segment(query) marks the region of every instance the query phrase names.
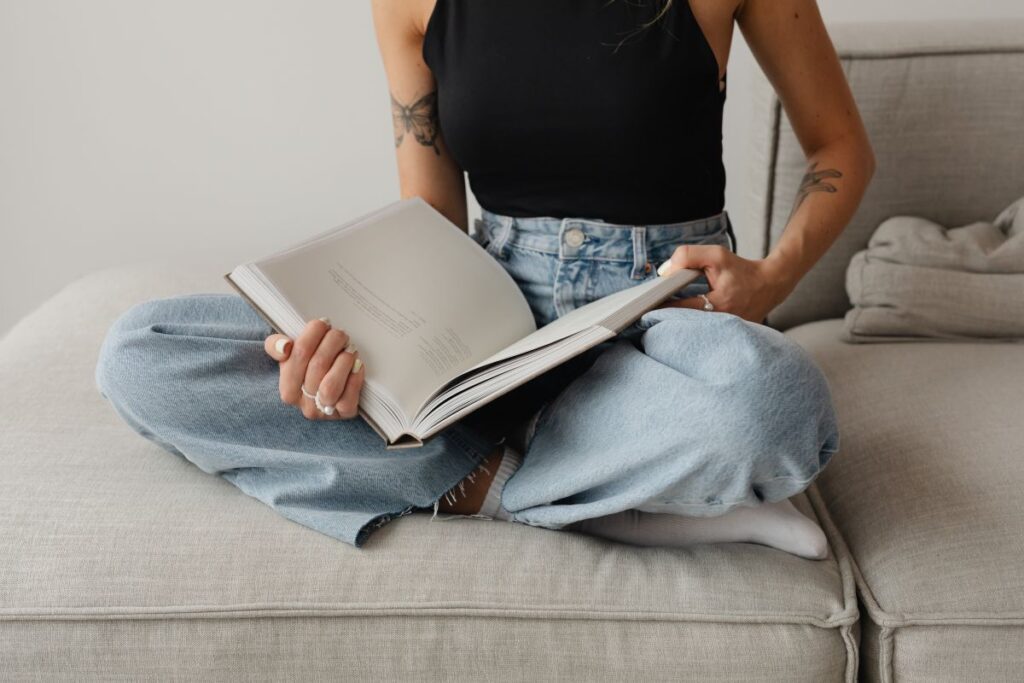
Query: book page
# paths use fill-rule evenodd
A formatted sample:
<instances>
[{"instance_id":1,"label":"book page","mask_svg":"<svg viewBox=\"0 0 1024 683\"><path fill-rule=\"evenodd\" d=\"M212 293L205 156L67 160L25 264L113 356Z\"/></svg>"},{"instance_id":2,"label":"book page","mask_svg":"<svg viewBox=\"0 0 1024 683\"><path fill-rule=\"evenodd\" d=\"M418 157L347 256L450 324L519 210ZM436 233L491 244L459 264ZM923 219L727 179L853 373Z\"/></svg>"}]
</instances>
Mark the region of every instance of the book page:
<instances>
[{"instance_id":1,"label":"book page","mask_svg":"<svg viewBox=\"0 0 1024 683\"><path fill-rule=\"evenodd\" d=\"M334 326L348 332L367 368L367 378L387 389L410 420L427 398L451 379L537 329L528 304L511 277L481 246L419 197L397 202L394 210L374 213L368 220L261 261L254 264L304 320L327 316Z\"/></svg>"},{"instance_id":2,"label":"book page","mask_svg":"<svg viewBox=\"0 0 1024 683\"><path fill-rule=\"evenodd\" d=\"M495 374L479 385L471 388L463 395L452 396L451 404L445 400L437 409L416 425L421 439L426 439L458 419L505 394L533 378L561 364L603 341L614 337L615 333L601 326L595 326L581 333L546 347L541 353L529 356L530 360L522 363L516 363L505 372Z\"/></svg>"},{"instance_id":3,"label":"book page","mask_svg":"<svg viewBox=\"0 0 1024 683\"><path fill-rule=\"evenodd\" d=\"M618 318L620 313L628 319L650 298L660 298L680 289L701 275L701 270L682 269L666 277L659 277L596 300L564 315L479 363L476 369L517 355L524 354L580 332L593 326L605 324L610 319Z\"/></svg>"},{"instance_id":4,"label":"book page","mask_svg":"<svg viewBox=\"0 0 1024 683\"><path fill-rule=\"evenodd\" d=\"M700 276L701 270L683 269L668 276L656 278L597 300L566 314L529 336L502 350L452 383L434 399L417 421L416 428L421 439L425 439L461 416L476 409L606 339L612 338L633 320Z\"/></svg>"},{"instance_id":5,"label":"book page","mask_svg":"<svg viewBox=\"0 0 1024 683\"><path fill-rule=\"evenodd\" d=\"M528 370L538 367L544 358L568 348L575 351L586 348L578 341L595 334L601 335L608 332L601 327L591 327L584 331L570 336L534 350L530 353L512 357L466 374L458 380L451 383L428 403L420 412L415 427L420 430L422 426L435 423L438 411L450 411L455 403L463 397L477 391L480 386L492 384L495 377L508 376L524 368Z\"/></svg>"}]
</instances>

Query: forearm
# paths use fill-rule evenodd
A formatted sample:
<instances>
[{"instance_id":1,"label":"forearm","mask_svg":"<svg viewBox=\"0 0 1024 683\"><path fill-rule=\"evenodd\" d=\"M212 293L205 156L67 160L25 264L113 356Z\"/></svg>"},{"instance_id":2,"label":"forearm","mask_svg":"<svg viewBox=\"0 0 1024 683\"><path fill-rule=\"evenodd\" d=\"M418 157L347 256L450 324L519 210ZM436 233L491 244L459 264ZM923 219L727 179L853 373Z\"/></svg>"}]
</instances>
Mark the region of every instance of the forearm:
<instances>
[{"instance_id":1,"label":"forearm","mask_svg":"<svg viewBox=\"0 0 1024 683\"><path fill-rule=\"evenodd\" d=\"M834 242L853 216L874 173L874 156L868 141L862 137L850 137L827 144L808 156L808 167L794 201L792 211L782 234L764 261L777 282L787 294L824 254Z\"/></svg>"}]
</instances>

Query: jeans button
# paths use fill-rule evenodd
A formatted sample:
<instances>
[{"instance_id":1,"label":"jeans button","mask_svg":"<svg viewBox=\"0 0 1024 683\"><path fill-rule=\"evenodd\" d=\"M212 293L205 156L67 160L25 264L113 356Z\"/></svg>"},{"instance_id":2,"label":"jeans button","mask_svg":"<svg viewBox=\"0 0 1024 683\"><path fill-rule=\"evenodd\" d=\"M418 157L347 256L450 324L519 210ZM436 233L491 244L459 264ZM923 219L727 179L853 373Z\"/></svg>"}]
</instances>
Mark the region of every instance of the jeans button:
<instances>
[{"instance_id":1,"label":"jeans button","mask_svg":"<svg viewBox=\"0 0 1024 683\"><path fill-rule=\"evenodd\" d=\"M578 247L583 244L585 237L584 233L580 229L574 228L565 232L564 239L566 244L571 247Z\"/></svg>"}]
</instances>

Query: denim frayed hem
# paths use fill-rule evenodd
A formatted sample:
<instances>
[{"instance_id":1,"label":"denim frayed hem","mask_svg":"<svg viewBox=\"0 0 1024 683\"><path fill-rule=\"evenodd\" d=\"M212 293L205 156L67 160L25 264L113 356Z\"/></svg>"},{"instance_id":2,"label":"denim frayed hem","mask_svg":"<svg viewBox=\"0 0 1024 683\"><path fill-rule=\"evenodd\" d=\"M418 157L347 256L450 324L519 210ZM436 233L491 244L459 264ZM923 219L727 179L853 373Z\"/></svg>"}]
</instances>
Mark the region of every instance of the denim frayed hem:
<instances>
[{"instance_id":1,"label":"denim frayed hem","mask_svg":"<svg viewBox=\"0 0 1024 683\"><path fill-rule=\"evenodd\" d=\"M453 426L440 438L446 438L464 455L469 466L468 470L460 474L443 488L430 503L418 505L409 505L397 511L380 514L370 519L359 528L353 543L359 549L373 533L389 522L417 511L433 509L432 519L436 518L441 499L470 476L490 452L490 441L485 438L462 433L459 426Z\"/></svg>"},{"instance_id":2,"label":"denim frayed hem","mask_svg":"<svg viewBox=\"0 0 1024 683\"><path fill-rule=\"evenodd\" d=\"M662 505L669 509L656 511L672 514L704 518L715 517L726 514L739 507L756 507L761 504L778 502L789 499L805 491L818 477L819 473L807 479L799 479L786 476L776 477L756 484L753 496L726 501L708 500L699 502L649 501L636 508L650 512L657 512L647 508ZM779 487L771 487L775 483L780 483Z\"/></svg>"},{"instance_id":3,"label":"denim frayed hem","mask_svg":"<svg viewBox=\"0 0 1024 683\"><path fill-rule=\"evenodd\" d=\"M375 517L360 527L354 539L353 544L356 548L361 548L372 533L394 519L410 514L416 510L417 506L410 505L397 512L391 513L384 513Z\"/></svg>"}]
</instances>

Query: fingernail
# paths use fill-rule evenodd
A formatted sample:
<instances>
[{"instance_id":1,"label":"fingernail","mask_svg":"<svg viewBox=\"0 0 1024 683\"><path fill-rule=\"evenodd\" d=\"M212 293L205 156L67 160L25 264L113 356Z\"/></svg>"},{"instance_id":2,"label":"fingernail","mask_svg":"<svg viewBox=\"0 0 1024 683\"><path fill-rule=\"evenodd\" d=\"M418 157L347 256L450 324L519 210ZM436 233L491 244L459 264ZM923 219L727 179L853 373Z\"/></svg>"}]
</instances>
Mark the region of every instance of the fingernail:
<instances>
[{"instance_id":1,"label":"fingernail","mask_svg":"<svg viewBox=\"0 0 1024 683\"><path fill-rule=\"evenodd\" d=\"M291 340L286 338L280 338L275 344L275 349L279 354L283 355L287 353L290 348Z\"/></svg>"},{"instance_id":2,"label":"fingernail","mask_svg":"<svg viewBox=\"0 0 1024 683\"><path fill-rule=\"evenodd\" d=\"M660 276L664 275L667 270L671 264L671 260L667 260L662 264L659 267L657 271L658 275Z\"/></svg>"},{"instance_id":3,"label":"fingernail","mask_svg":"<svg viewBox=\"0 0 1024 683\"><path fill-rule=\"evenodd\" d=\"M350 353L354 354L357 350L355 345L350 343L344 350L344 352Z\"/></svg>"},{"instance_id":4,"label":"fingernail","mask_svg":"<svg viewBox=\"0 0 1024 683\"><path fill-rule=\"evenodd\" d=\"M332 415L335 411L335 410L334 406L327 405L329 406L324 406L323 411L326 415Z\"/></svg>"},{"instance_id":5,"label":"fingernail","mask_svg":"<svg viewBox=\"0 0 1024 683\"><path fill-rule=\"evenodd\" d=\"M363 365L361 359L357 358L356 359L353 366L352 373L356 373L360 371Z\"/></svg>"},{"instance_id":6,"label":"fingernail","mask_svg":"<svg viewBox=\"0 0 1024 683\"><path fill-rule=\"evenodd\" d=\"M323 321L326 325L330 326L331 324L329 318L325 317L320 317L319 320Z\"/></svg>"}]
</instances>

